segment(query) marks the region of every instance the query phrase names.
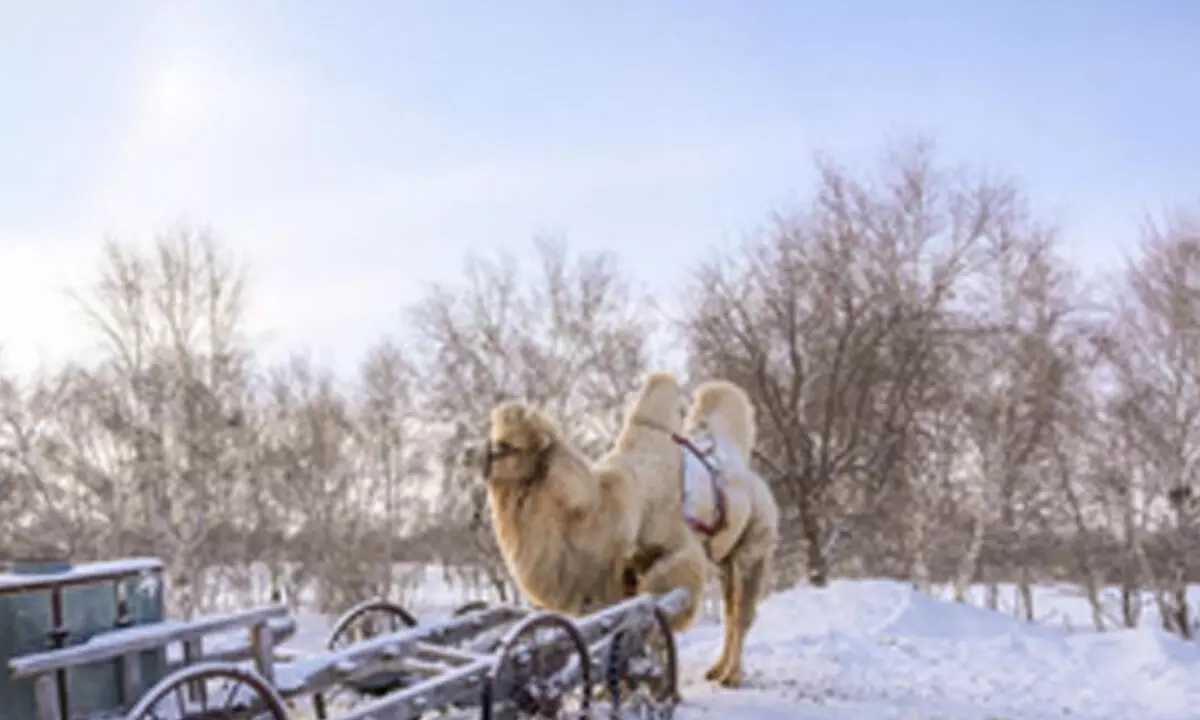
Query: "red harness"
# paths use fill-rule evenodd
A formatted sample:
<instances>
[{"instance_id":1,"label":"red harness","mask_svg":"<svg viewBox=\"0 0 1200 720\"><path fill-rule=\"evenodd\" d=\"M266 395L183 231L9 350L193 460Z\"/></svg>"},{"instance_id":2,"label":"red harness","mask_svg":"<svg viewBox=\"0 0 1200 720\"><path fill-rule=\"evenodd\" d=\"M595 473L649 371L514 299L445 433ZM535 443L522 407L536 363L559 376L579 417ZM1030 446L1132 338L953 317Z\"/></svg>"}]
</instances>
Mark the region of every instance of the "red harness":
<instances>
[{"instance_id":1,"label":"red harness","mask_svg":"<svg viewBox=\"0 0 1200 720\"><path fill-rule=\"evenodd\" d=\"M693 454L707 469L710 479L713 492L716 517L712 525L708 525L698 518L692 517L686 517L687 522L694 531L707 537L711 538L724 529L727 524L727 496L719 481L719 471L709 460L706 454L701 451L690 439L672 431L670 435L671 440ZM681 484L681 492L686 493L686 479ZM686 476L686 461L681 471Z\"/></svg>"}]
</instances>

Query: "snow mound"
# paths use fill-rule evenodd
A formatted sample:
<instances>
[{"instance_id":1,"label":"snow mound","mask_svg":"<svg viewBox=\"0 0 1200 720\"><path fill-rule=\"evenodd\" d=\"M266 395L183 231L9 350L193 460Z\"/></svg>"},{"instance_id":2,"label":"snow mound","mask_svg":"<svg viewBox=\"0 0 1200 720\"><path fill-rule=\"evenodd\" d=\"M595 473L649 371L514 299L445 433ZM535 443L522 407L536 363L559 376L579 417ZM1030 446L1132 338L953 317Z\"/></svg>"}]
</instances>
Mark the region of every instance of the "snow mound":
<instances>
[{"instance_id":1,"label":"snow mound","mask_svg":"<svg viewBox=\"0 0 1200 720\"><path fill-rule=\"evenodd\" d=\"M887 580L838 581L823 589L806 588L796 589L771 597L761 609L760 623L787 630L789 637L821 637L830 635L920 637L930 639L992 639L1035 637L1042 640L1062 641L1062 633L1047 627L1029 624L1009 615L989 611L970 605L941 601L914 591L909 585Z\"/></svg>"},{"instance_id":2,"label":"snow mound","mask_svg":"<svg viewBox=\"0 0 1200 720\"><path fill-rule=\"evenodd\" d=\"M1069 717L1093 720L1137 717L1141 720L1181 720L1200 716L1200 648L1153 629L1069 635L1055 628L1028 623L1008 615L928 597L897 581L839 581L824 589L800 588L775 595L764 603L746 646L747 689L717 690L701 680L705 669L720 649L721 627L701 626L679 638L687 703L678 716L683 720L708 716L719 709L721 717L769 718L773 702L789 702L789 718L952 718L956 720L1034 720Z\"/></svg>"}]
</instances>

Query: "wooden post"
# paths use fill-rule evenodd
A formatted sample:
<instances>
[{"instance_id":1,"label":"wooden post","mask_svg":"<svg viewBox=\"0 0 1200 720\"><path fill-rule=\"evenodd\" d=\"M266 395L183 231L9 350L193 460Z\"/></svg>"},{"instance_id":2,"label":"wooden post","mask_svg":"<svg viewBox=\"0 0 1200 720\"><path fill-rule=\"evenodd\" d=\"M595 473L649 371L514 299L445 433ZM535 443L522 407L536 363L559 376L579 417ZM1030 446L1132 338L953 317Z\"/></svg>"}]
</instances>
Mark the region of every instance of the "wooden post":
<instances>
[{"instance_id":1,"label":"wooden post","mask_svg":"<svg viewBox=\"0 0 1200 720\"><path fill-rule=\"evenodd\" d=\"M200 661L202 656L202 638L194 638L183 641L183 662L186 667ZM201 682L188 682L187 697L189 701L207 703L206 685Z\"/></svg>"},{"instance_id":2,"label":"wooden post","mask_svg":"<svg viewBox=\"0 0 1200 720\"><path fill-rule=\"evenodd\" d=\"M60 704L57 685L54 673L45 673L37 676L34 682L34 692L38 715L37 720L62 720L62 709Z\"/></svg>"},{"instance_id":3,"label":"wooden post","mask_svg":"<svg viewBox=\"0 0 1200 720\"><path fill-rule=\"evenodd\" d=\"M143 689L140 657L140 653L129 653L122 656L120 660L121 684L121 700L123 705L129 707L139 699Z\"/></svg>"},{"instance_id":4,"label":"wooden post","mask_svg":"<svg viewBox=\"0 0 1200 720\"><path fill-rule=\"evenodd\" d=\"M253 658L256 668L265 681L270 685L274 685L273 661L274 647L274 636L267 620L260 620L251 627L251 647Z\"/></svg>"}]
</instances>

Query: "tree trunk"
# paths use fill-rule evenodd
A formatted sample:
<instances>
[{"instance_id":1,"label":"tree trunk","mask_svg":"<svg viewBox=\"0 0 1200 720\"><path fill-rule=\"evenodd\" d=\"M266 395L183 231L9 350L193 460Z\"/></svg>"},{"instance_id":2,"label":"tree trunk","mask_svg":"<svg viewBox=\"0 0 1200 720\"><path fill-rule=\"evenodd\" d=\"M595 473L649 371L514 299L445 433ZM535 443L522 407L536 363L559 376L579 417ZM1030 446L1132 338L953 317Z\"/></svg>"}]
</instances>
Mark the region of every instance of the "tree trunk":
<instances>
[{"instance_id":1,"label":"tree trunk","mask_svg":"<svg viewBox=\"0 0 1200 720\"><path fill-rule=\"evenodd\" d=\"M1028 568L1024 566L1020 569L1018 585L1018 592L1020 600L1019 606L1021 615L1026 621L1033 622L1035 615L1034 600L1030 575Z\"/></svg>"},{"instance_id":2,"label":"tree trunk","mask_svg":"<svg viewBox=\"0 0 1200 720\"><path fill-rule=\"evenodd\" d=\"M1173 618L1176 633L1185 640L1190 640L1192 636L1191 612L1187 592L1188 562L1187 551L1184 547L1184 538L1187 538L1191 519L1187 511L1189 503L1185 497L1171 497L1174 508L1173 529L1174 542L1171 543L1172 580L1171 587Z\"/></svg>"},{"instance_id":3,"label":"tree trunk","mask_svg":"<svg viewBox=\"0 0 1200 720\"><path fill-rule=\"evenodd\" d=\"M910 532L911 544L911 557L909 573L912 579L914 588L918 591L927 594L931 592L932 584L928 562L926 543L925 524L922 512L915 512Z\"/></svg>"},{"instance_id":4,"label":"tree trunk","mask_svg":"<svg viewBox=\"0 0 1200 720\"><path fill-rule=\"evenodd\" d=\"M1145 585L1153 589L1155 601L1159 611L1164 630L1171 632L1170 623L1174 621L1170 602L1163 588L1163 584L1159 580L1139 538L1135 534L1133 544L1138 562L1145 577Z\"/></svg>"},{"instance_id":5,"label":"tree trunk","mask_svg":"<svg viewBox=\"0 0 1200 720\"><path fill-rule=\"evenodd\" d=\"M510 599L507 579L495 568L489 567L488 576L493 589L500 603L508 603Z\"/></svg>"},{"instance_id":6,"label":"tree trunk","mask_svg":"<svg viewBox=\"0 0 1200 720\"><path fill-rule=\"evenodd\" d=\"M1093 626L1096 632L1105 632L1106 626L1101 584L1089 557L1087 548L1079 548L1078 553L1078 558L1083 579L1085 594L1088 601Z\"/></svg>"},{"instance_id":7,"label":"tree trunk","mask_svg":"<svg viewBox=\"0 0 1200 720\"><path fill-rule=\"evenodd\" d=\"M1142 556L1138 539L1132 502L1126 496L1122 510L1126 555L1122 564L1123 572L1121 591L1122 621L1126 628L1135 628L1139 625L1142 602L1141 593L1142 584L1138 582L1139 573L1138 568ZM1150 567L1146 567L1141 569L1146 582L1152 581Z\"/></svg>"},{"instance_id":8,"label":"tree trunk","mask_svg":"<svg viewBox=\"0 0 1200 720\"><path fill-rule=\"evenodd\" d=\"M1127 578L1122 584L1121 591L1121 600L1122 622L1125 628L1137 628L1140 618L1140 588L1132 580Z\"/></svg>"},{"instance_id":9,"label":"tree trunk","mask_svg":"<svg viewBox=\"0 0 1200 720\"><path fill-rule=\"evenodd\" d=\"M1173 621L1177 632L1184 640L1190 640L1193 634L1192 630L1190 606L1188 600L1186 583L1181 575L1177 577L1173 593L1173 604L1174 616Z\"/></svg>"},{"instance_id":10,"label":"tree trunk","mask_svg":"<svg viewBox=\"0 0 1200 720\"><path fill-rule=\"evenodd\" d=\"M804 542L805 574L810 584L815 587L825 587L828 583L828 559L826 555L826 544L822 529L822 525L811 490L811 483L803 476L789 475L783 485L793 491L788 493L794 497L801 538Z\"/></svg>"},{"instance_id":11,"label":"tree trunk","mask_svg":"<svg viewBox=\"0 0 1200 720\"><path fill-rule=\"evenodd\" d=\"M1105 631L1105 618L1099 578L1090 553L1093 546L1093 535L1087 524L1080 499L1072 482L1065 458L1060 450L1056 451L1064 493L1072 514L1076 530L1076 538L1071 544L1084 583L1084 587L1090 610L1094 629L1098 632Z\"/></svg>"},{"instance_id":12,"label":"tree trunk","mask_svg":"<svg viewBox=\"0 0 1200 720\"><path fill-rule=\"evenodd\" d=\"M967 602L967 591L974 580L978 569L979 558L982 551L985 537L985 525L982 519L977 516L974 521L971 538L967 550L959 561L954 584L954 601L961 603Z\"/></svg>"},{"instance_id":13,"label":"tree trunk","mask_svg":"<svg viewBox=\"0 0 1200 720\"><path fill-rule=\"evenodd\" d=\"M989 580L986 587L985 604L988 610L998 611L999 607L999 584L993 580Z\"/></svg>"},{"instance_id":14,"label":"tree trunk","mask_svg":"<svg viewBox=\"0 0 1200 720\"><path fill-rule=\"evenodd\" d=\"M1089 604L1093 626L1096 632L1104 632L1106 628L1105 618L1099 586L1094 577L1088 577L1085 581L1085 591Z\"/></svg>"},{"instance_id":15,"label":"tree trunk","mask_svg":"<svg viewBox=\"0 0 1200 720\"><path fill-rule=\"evenodd\" d=\"M815 587L825 587L828 583L828 572L827 559L825 555L825 544L820 531L820 524L813 515L808 501L802 501L800 508L800 517L802 525L802 531L805 542L806 572L809 583Z\"/></svg>"}]
</instances>

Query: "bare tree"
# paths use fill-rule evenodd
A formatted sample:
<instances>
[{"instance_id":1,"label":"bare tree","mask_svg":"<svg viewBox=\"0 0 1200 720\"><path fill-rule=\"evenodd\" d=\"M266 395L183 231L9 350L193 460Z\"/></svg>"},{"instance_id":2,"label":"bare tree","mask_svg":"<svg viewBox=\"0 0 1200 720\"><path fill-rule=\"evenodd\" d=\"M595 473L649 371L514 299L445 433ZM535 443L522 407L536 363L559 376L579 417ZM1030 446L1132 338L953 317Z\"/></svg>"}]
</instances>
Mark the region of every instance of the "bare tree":
<instances>
[{"instance_id":1,"label":"bare tree","mask_svg":"<svg viewBox=\"0 0 1200 720\"><path fill-rule=\"evenodd\" d=\"M125 555L137 530L131 526L131 497L121 475L123 467L119 447L102 428L106 417L95 402L104 393L85 368L69 364L57 372L40 374L27 389L20 417L8 415L8 427L11 446L34 504L32 511L46 551L82 559L99 554L116 556Z\"/></svg>"},{"instance_id":2,"label":"bare tree","mask_svg":"<svg viewBox=\"0 0 1200 720\"><path fill-rule=\"evenodd\" d=\"M167 558L180 609L186 616L200 607L204 571L217 559L204 550L218 545L229 526L224 519L236 516L247 470L238 451L246 443L242 421L247 403L251 353L242 331L245 307L244 272L206 231L180 227L159 236L148 250L109 241L98 279L88 292L77 297L100 342L95 365L87 370L92 415L109 436L105 442L121 447L122 467L114 479L113 493L123 493L135 517L119 519L127 524L140 524L152 536L154 548Z\"/></svg>"},{"instance_id":3,"label":"bare tree","mask_svg":"<svg viewBox=\"0 0 1200 720\"><path fill-rule=\"evenodd\" d=\"M302 354L269 371L264 412L269 416L262 440L265 453L262 471L265 483L263 503L271 508L285 553L273 554L275 571L288 599L298 599L301 590L316 580L321 610L338 611L366 597L382 593L387 563L371 542L370 525L376 500L359 470L353 409L337 387L333 374Z\"/></svg>"},{"instance_id":4,"label":"bare tree","mask_svg":"<svg viewBox=\"0 0 1200 720\"><path fill-rule=\"evenodd\" d=\"M1125 439L1136 460L1129 480L1133 485L1128 495L1140 498L1140 510L1149 529L1163 542L1167 557L1164 567L1156 567L1146 553L1145 538L1138 534L1134 546L1151 586L1156 589L1164 628L1189 638L1193 631L1186 590L1187 580L1196 571L1188 550L1197 546L1196 507L1197 462L1200 458L1200 221L1184 215L1160 227L1148 227L1140 258L1127 267L1127 292L1118 302L1109 353L1117 385L1119 414Z\"/></svg>"},{"instance_id":5,"label":"bare tree","mask_svg":"<svg viewBox=\"0 0 1200 720\"><path fill-rule=\"evenodd\" d=\"M1067 398L1073 367L1075 292L1063 263L1054 254L1053 233L1036 227L1013 225L998 240L994 261L982 277L976 302L975 321L982 332L973 340L968 355L972 381L963 387L965 412L980 495L974 524L971 559L976 562L984 534L992 535L993 556L987 603L995 609L1000 580L1016 574L1021 612L1030 621L1034 616L1031 569L1021 558L1031 555L1023 542L1045 530L1060 494L1044 478L1050 474L1054 458L1050 446ZM964 562L958 588L974 576L975 568Z\"/></svg>"},{"instance_id":6,"label":"bare tree","mask_svg":"<svg viewBox=\"0 0 1200 720\"><path fill-rule=\"evenodd\" d=\"M775 219L766 232L734 251L703 264L696 272L683 328L695 372L732 378L749 389L762 415L762 448L784 504L793 509L795 525L802 534L808 578L822 585L830 575L830 552L854 515L866 515L921 471L904 465L914 456L915 422L938 394L932 379L953 358L941 349L971 329L957 326L947 311L954 297L995 251L984 241L1005 234L1018 218L1010 185L935 165L929 145L919 142L888 155L882 179L857 177L827 161L818 161L820 182L809 207Z\"/></svg>"},{"instance_id":7,"label":"bare tree","mask_svg":"<svg viewBox=\"0 0 1200 720\"><path fill-rule=\"evenodd\" d=\"M1113 538L1108 566L1109 574L1117 576L1120 590L1120 624L1126 627L1138 627L1143 604L1143 585L1152 588L1158 583L1145 550L1145 538L1148 533L1150 515L1145 510L1147 498L1142 491L1141 460L1132 443L1128 425L1131 403L1123 395L1117 375L1113 373L1107 380L1111 387L1098 391L1095 398L1097 427L1091 438L1093 450L1089 457L1093 464L1093 476L1106 534ZM1101 357L1110 358L1118 345L1113 345L1111 333L1100 338ZM1103 369L1112 371L1113 367L1110 361Z\"/></svg>"},{"instance_id":8,"label":"bare tree","mask_svg":"<svg viewBox=\"0 0 1200 720\"><path fill-rule=\"evenodd\" d=\"M86 556L96 544L94 539L84 540L98 529L95 516L94 499L79 491L80 486L71 475L72 468L65 462L59 441L63 430L73 389L67 372L60 375L42 374L23 387L8 378L0 379L0 510L6 520L1 531L5 555L25 557Z\"/></svg>"},{"instance_id":9,"label":"bare tree","mask_svg":"<svg viewBox=\"0 0 1200 720\"><path fill-rule=\"evenodd\" d=\"M436 494L430 463L431 429L416 410L416 378L414 370L396 343L385 341L370 349L360 371L357 407L358 438L363 474L369 483L372 505L382 504L382 512L376 524L383 543L381 554L386 557L384 583L390 596L397 587L393 567L400 554L400 541L409 542L431 519L430 507Z\"/></svg>"},{"instance_id":10,"label":"bare tree","mask_svg":"<svg viewBox=\"0 0 1200 720\"><path fill-rule=\"evenodd\" d=\"M0 416L3 420L3 426L0 430L0 515L12 519L0 527L0 546L7 549L2 552L10 557L18 552L16 541L16 534L28 526L27 485L22 472L20 458L20 438L26 432L22 415L23 398L15 382L6 376L0 376Z\"/></svg>"},{"instance_id":11,"label":"bare tree","mask_svg":"<svg viewBox=\"0 0 1200 720\"><path fill-rule=\"evenodd\" d=\"M824 157L809 201L770 218L760 233L697 264L688 278L677 323L692 377L727 377L748 389L759 411L758 466L773 483L784 514L780 579L825 584L834 574L901 577L925 591L947 582L961 601L980 580L989 587L987 603L999 608L1001 584L1016 580L1016 612L1033 620L1033 583L1054 577L1081 583L1096 628L1138 624L1147 588L1167 630L1190 637L1196 622L1184 590L1198 571L1192 555L1200 546L1196 468L1200 447L1200 220L1184 215L1148 228L1140 254L1127 266L1111 308L1094 315L1079 276L1056 253L1055 232L1040 223L1012 180L936 162L931 144L918 140L885 153L879 172L856 173ZM258 364L245 329L246 270L204 230L180 226L158 235L148 247L108 241L94 283L76 295L96 341L96 353L20 381L0 375L0 555L89 557L152 553L168 560L172 607L186 616L212 605L229 587L248 593L222 602L262 601L257 579L265 566L270 593L297 606L310 589L327 612L372 596L403 594L412 582L395 571L401 561L438 562L451 582L510 601L515 590L499 559L472 453L480 443L492 405L517 397L546 408L588 454L609 446L627 396L650 365L657 329L654 304L626 281L614 254L572 252L562 240L539 238L529 248L467 258L460 282L432 286L408 311L402 342L381 341L366 354L355 377L342 378L303 354L271 368ZM1106 601L1105 583L1119 584L1119 604Z\"/></svg>"},{"instance_id":12,"label":"bare tree","mask_svg":"<svg viewBox=\"0 0 1200 720\"><path fill-rule=\"evenodd\" d=\"M572 254L562 239L536 239L526 265L507 252L492 260L472 256L467 259L464 282L456 286L435 286L410 310L417 371L422 379L422 408L428 422L441 424L446 507L441 508L442 516L462 522L482 517L476 471L462 465L461 459L484 435L489 408L503 399L519 397L546 407L584 449L595 452L608 445L618 426L620 409L647 366L649 341L654 330L646 300L631 290L612 254ZM482 558L495 565L496 554L486 527L472 535Z\"/></svg>"}]
</instances>

